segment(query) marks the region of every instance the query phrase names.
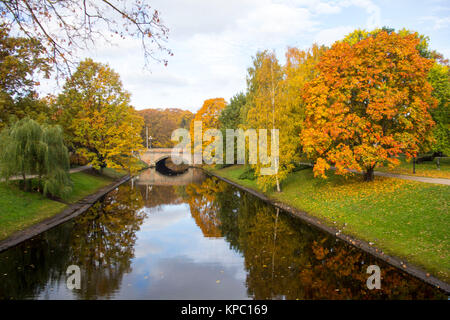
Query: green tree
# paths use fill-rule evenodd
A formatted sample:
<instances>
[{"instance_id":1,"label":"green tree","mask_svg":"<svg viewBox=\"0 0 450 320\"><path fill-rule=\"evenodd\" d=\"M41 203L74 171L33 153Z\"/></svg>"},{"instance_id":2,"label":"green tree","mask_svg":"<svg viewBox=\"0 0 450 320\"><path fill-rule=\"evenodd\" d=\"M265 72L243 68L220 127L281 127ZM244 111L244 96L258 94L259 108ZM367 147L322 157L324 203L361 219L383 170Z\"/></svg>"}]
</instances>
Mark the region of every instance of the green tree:
<instances>
[{"instance_id":1,"label":"green tree","mask_svg":"<svg viewBox=\"0 0 450 320\"><path fill-rule=\"evenodd\" d=\"M239 128L239 127L242 122L241 116L241 112L246 103L247 99L246 95L241 92L231 97L230 102L222 111L219 117L219 120L221 129L235 129Z\"/></svg>"},{"instance_id":2,"label":"green tree","mask_svg":"<svg viewBox=\"0 0 450 320\"><path fill-rule=\"evenodd\" d=\"M0 167L1 175L7 180L16 175L21 175L23 182L22 184L24 189L28 189L27 179L27 175L36 175L38 180L38 190L46 194L50 194L56 196L62 196L71 191L71 183L69 175L69 158L68 151L63 141L62 131L60 127L43 126L28 117L16 122L9 128L5 128L0 135Z\"/></svg>"},{"instance_id":3,"label":"green tree","mask_svg":"<svg viewBox=\"0 0 450 320\"><path fill-rule=\"evenodd\" d=\"M62 92L58 97L57 103L59 116L58 121L65 129L66 136L71 148L88 160L90 165L98 170L106 167L117 168L125 168L133 172L137 167L138 159L133 155L142 148L142 139L140 135L144 120L130 104L130 94L124 90L119 75L108 66L100 63L95 62L90 58L80 63L78 69L67 81Z\"/></svg>"},{"instance_id":4,"label":"green tree","mask_svg":"<svg viewBox=\"0 0 450 320\"><path fill-rule=\"evenodd\" d=\"M436 61L428 75L428 80L431 84L433 88L432 95L438 100L438 104L435 109L431 110L431 114L436 125L433 129L433 133L435 141L432 145L432 151L437 152L441 152L447 155L450 155L450 120L449 116L450 86L450 69L448 65L441 64Z\"/></svg>"},{"instance_id":5,"label":"green tree","mask_svg":"<svg viewBox=\"0 0 450 320\"><path fill-rule=\"evenodd\" d=\"M231 97L230 102L222 111L219 117L220 129L222 132L223 137L226 137L226 129L233 129L235 130L240 128L243 122L242 116L241 115L245 107L247 99L246 95L241 92ZM237 159L237 140L235 137L234 148L234 159ZM226 159L226 147L224 144L224 159Z\"/></svg>"}]
</instances>

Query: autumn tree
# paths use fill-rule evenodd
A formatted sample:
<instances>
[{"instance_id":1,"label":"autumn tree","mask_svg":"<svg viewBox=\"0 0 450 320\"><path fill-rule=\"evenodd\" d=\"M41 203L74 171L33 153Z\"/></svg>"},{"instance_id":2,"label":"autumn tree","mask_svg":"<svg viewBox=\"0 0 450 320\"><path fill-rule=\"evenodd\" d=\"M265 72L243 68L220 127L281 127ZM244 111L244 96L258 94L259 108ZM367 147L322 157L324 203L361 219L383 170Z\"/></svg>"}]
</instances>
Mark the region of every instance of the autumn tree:
<instances>
[{"instance_id":1,"label":"autumn tree","mask_svg":"<svg viewBox=\"0 0 450 320\"><path fill-rule=\"evenodd\" d=\"M391 165L398 164L397 154L403 153L409 158L416 155L421 145L430 140L430 130L433 124L429 110L437 104L431 95L432 88L426 78L433 62L421 55L417 48L420 41L414 34L403 36L393 32L389 33L382 31L375 36L371 36L352 45L346 42L337 42L322 57L318 65L319 76L307 85L304 97L307 104L305 125L301 135L303 147L309 157L315 160L314 172L316 176L325 177L325 171L334 165L338 174L347 174L349 169L364 171L365 180L373 180L374 168L387 162Z\"/></svg>"},{"instance_id":2,"label":"autumn tree","mask_svg":"<svg viewBox=\"0 0 450 320\"><path fill-rule=\"evenodd\" d=\"M282 69L283 77L279 86L279 97L276 112L280 134L280 166L281 174L284 178L301 160L303 153L299 144L299 134L303 128L305 116L306 105L303 96L304 85L318 76L318 71L316 67L320 58L328 48L314 44L310 49L305 50L301 50L297 48L288 48L286 55L286 62Z\"/></svg>"},{"instance_id":3,"label":"autumn tree","mask_svg":"<svg viewBox=\"0 0 450 320\"><path fill-rule=\"evenodd\" d=\"M376 37L379 33L384 32L390 34L396 32L394 28L383 26L385 27L375 29L370 31L363 29L357 29L347 35L341 40L338 42L346 42L353 45L360 41L368 38L369 37ZM418 41L416 47L422 57L426 58L430 58L436 54L429 50L429 37L410 30L405 28L398 30L397 34L400 36L414 36Z\"/></svg>"},{"instance_id":4,"label":"autumn tree","mask_svg":"<svg viewBox=\"0 0 450 320\"><path fill-rule=\"evenodd\" d=\"M246 105L246 127L253 128L271 129L275 128L279 130L279 151L278 172L274 175L260 175L261 164L254 166L258 179L258 183L264 188L275 186L280 190L280 184L295 167L300 160L302 152L299 143L299 134L302 128L305 115L305 104L302 95L305 84L317 76L316 66L321 56L325 52L326 47L314 45L308 50L301 50L297 48L288 48L286 55L286 62L283 66L279 64L274 54L266 51L258 53L253 60L253 66L249 68L247 80L248 86L248 97Z\"/></svg>"},{"instance_id":5,"label":"autumn tree","mask_svg":"<svg viewBox=\"0 0 450 320\"><path fill-rule=\"evenodd\" d=\"M143 124L143 120L130 104L130 94L124 90L118 74L112 70L109 66L87 59L80 63L78 69L67 81L62 92L58 97L59 116L58 121L64 126L67 140L71 143L72 149L86 158L95 169L102 169L106 167L117 168L135 169L138 161L134 154L142 149L142 139L140 135Z\"/></svg>"},{"instance_id":6,"label":"autumn tree","mask_svg":"<svg viewBox=\"0 0 450 320\"><path fill-rule=\"evenodd\" d=\"M11 116L20 119L28 116L36 119L47 111L47 106L36 98L35 86L39 84L36 79L37 73L45 77L49 77L50 73L50 62L45 56L44 47L35 39L10 36L10 30L6 24L0 24L0 128L4 126L8 121Z\"/></svg>"},{"instance_id":7,"label":"autumn tree","mask_svg":"<svg viewBox=\"0 0 450 320\"><path fill-rule=\"evenodd\" d=\"M434 141L430 144L422 145L421 153L431 151L438 153L450 154L450 129L448 113L449 112L450 82L449 61L441 54L429 48L429 37L404 28L398 31L398 35L403 36L412 35L418 39L418 43L416 47L422 57L433 59L434 63L428 74L428 80L433 88L432 94L438 101L437 107L430 112L435 123L433 130ZM396 32L393 28L384 27L369 31L362 29L358 29L347 35L342 41L352 45L371 36L375 36L379 33L385 31L388 33Z\"/></svg>"},{"instance_id":8,"label":"autumn tree","mask_svg":"<svg viewBox=\"0 0 450 320\"><path fill-rule=\"evenodd\" d=\"M190 130L191 142L194 147L193 150L194 153L203 153L206 147L215 141L213 137L212 141L205 139L204 134L208 129L215 129L219 130L220 126L219 117L222 111L226 106L226 101L222 98L214 98L212 99L205 100L201 108L197 112L192 120L190 124ZM197 146L196 147L194 143L196 139L195 133L198 135L197 138L200 138L198 130L194 133L194 126L195 122L201 122L202 138L202 144Z\"/></svg>"},{"instance_id":9,"label":"autumn tree","mask_svg":"<svg viewBox=\"0 0 450 320\"><path fill-rule=\"evenodd\" d=\"M245 128L258 129L267 129L269 134L271 129L279 129L279 92L278 88L283 76L282 69L274 53L266 51L258 52L253 59L253 66L248 69L247 81L248 93L248 98L245 112L246 112ZM272 165L272 163L264 163L266 159L261 159L258 154L258 160L256 164L251 164L256 173L258 178L256 183L265 189L269 186L277 186L278 191L280 191L279 179L283 179L283 171L280 171L278 164L273 165L278 168L278 172L272 175L261 175L261 168ZM272 145L271 140L271 134L267 139L267 152L269 155L269 145ZM266 137L257 136L259 140L266 138Z\"/></svg>"},{"instance_id":10,"label":"autumn tree","mask_svg":"<svg viewBox=\"0 0 450 320\"><path fill-rule=\"evenodd\" d=\"M103 0L99 1L89 0L80 1L74 0L63 0L57 1L43 0L0 0L0 15L3 21L20 32L25 37L34 39L44 47L47 58L52 61L57 71L66 74L71 69L77 50L91 47L100 41L112 44L114 37L139 39L143 50L145 59L153 59L167 63L166 59L158 55L158 52L172 54L164 45L168 37L168 28L162 24L159 11L153 8L145 1L136 0L128 2L115 0Z\"/></svg>"}]
</instances>

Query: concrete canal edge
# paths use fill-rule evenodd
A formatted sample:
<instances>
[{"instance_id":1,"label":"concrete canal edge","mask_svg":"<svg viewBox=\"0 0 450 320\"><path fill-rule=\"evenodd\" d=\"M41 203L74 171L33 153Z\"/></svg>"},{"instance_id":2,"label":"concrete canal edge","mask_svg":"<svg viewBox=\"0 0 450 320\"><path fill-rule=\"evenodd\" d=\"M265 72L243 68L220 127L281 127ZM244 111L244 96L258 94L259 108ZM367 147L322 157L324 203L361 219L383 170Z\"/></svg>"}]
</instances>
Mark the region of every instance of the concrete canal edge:
<instances>
[{"instance_id":1,"label":"concrete canal edge","mask_svg":"<svg viewBox=\"0 0 450 320\"><path fill-rule=\"evenodd\" d=\"M409 274L443 291L448 295L450 294L450 284L447 283L435 277L418 267L406 262L398 257L390 256L386 254L380 249L375 247L364 241L342 233L342 231L329 226L319 219L310 215L306 212L300 210L283 203L270 198L263 194L255 190L248 188L226 178L207 170L203 169L207 174L215 177L255 196L262 200L275 206L301 219L307 223L320 229L353 246L358 248L395 267L400 270Z\"/></svg>"},{"instance_id":2,"label":"concrete canal edge","mask_svg":"<svg viewBox=\"0 0 450 320\"><path fill-rule=\"evenodd\" d=\"M131 177L128 175L121 178L102 188L93 194L90 195L69 206L59 213L25 229L17 232L13 234L9 237L1 241L0 242L0 252L1 252L17 245L39 234L59 225L80 215L87 211L92 205L105 195L118 187L122 184L130 180Z\"/></svg>"}]
</instances>

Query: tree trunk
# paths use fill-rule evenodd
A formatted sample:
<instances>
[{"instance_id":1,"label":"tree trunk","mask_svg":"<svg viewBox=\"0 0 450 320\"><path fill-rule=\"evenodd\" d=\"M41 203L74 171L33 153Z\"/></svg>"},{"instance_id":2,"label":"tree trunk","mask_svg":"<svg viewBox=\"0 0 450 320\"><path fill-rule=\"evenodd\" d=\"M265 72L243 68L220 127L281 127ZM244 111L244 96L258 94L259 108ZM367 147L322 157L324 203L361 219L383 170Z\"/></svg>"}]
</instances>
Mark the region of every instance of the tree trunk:
<instances>
[{"instance_id":1,"label":"tree trunk","mask_svg":"<svg viewBox=\"0 0 450 320\"><path fill-rule=\"evenodd\" d=\"M100 166L100 174L104 175L103 174L104 172L104 168L108 167L107 166L106 163L102 161L102 164Z\"/></svg>"},{"instance_id":2,"label":"tree trunk","mask_svg":"<svg viewBox=\"0 0 450 320\"><path fill-rule=\"evenodd\" d=\"M26 175L23 171L22 175L23 179L23 190L26 191L27 191L27 184Z\"/></svg>"},{"instance_id":3,"label":"tree trunk","mask_svg":"<svg viewBox=\"0 0 450 320\"><path fill-rule=\"evenodd\" d=\"M366 171L364 173L364 181L365 181L369 182L374 180L374 168L372 167L368 168L366 168Z\"/></svg>"}]
</instances>

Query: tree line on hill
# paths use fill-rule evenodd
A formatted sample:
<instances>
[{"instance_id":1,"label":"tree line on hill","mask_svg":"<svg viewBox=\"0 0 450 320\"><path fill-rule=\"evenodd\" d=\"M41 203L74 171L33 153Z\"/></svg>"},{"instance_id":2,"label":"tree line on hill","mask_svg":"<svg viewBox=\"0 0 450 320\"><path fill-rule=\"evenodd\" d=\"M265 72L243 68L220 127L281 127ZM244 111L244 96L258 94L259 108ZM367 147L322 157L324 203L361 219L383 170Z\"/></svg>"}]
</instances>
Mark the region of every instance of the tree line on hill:
<instances>
[{"instance_id":1,"label":"tree line on hill","mask_svg":"<svg viewBox=\"0 0 450 320\"><path fill-rule=\"evenodd\" d=\"M151 137L151 141L149 141L149 147L162 148L167 148L175 146L175 142L171 140L171 135L173 131L179 128L188 129L191 121L194 115L189 111L176 108L169 108L165 109L149 109L139 110L138 112L144 119L144 125L141 132L141 136L144 142L145 148L147 145L145 141L147 137Z\"/></svg>"}]
</instances>

